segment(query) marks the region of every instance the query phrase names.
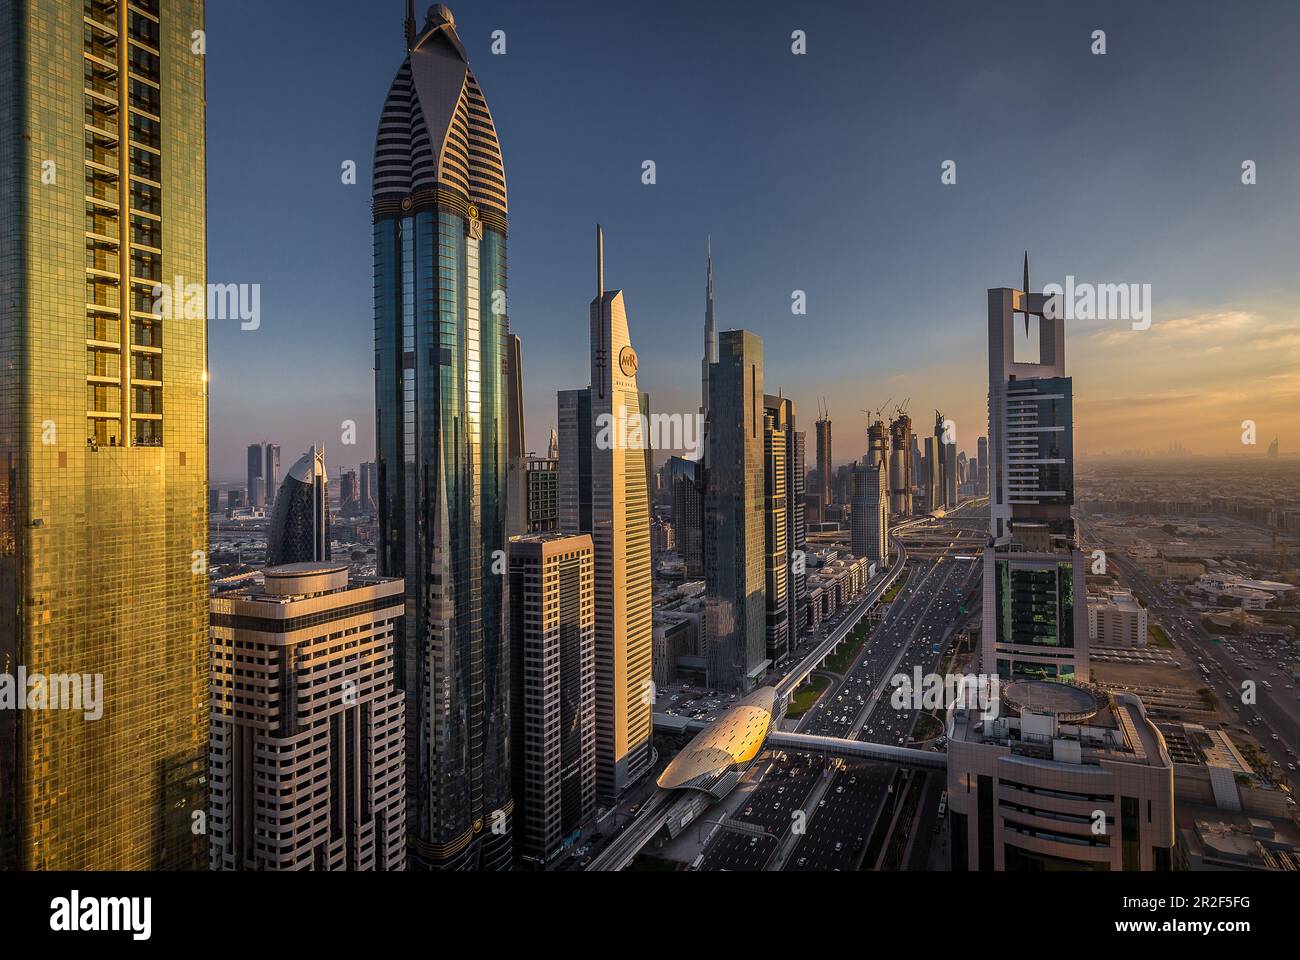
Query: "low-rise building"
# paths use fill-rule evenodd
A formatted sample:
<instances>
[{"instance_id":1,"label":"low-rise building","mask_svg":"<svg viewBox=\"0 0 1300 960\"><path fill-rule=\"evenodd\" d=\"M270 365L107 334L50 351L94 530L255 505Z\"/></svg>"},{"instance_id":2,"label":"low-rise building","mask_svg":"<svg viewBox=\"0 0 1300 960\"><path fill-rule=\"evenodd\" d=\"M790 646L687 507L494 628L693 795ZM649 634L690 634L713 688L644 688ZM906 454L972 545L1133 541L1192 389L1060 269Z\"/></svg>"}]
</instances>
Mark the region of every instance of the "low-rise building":
<instances>
[{"instance_id":1,"label":"low-rise building","mask_svg":"<svg viewBox=\"0 0 1300 960\"><path fill-rule=\"evenodd\" d=\"M1100 646L1121 647L1145 647L1147 643L1148 618L1146 609L1138 602L1130 591L1122 589L1109 589L1098 595L1090 595L1088 601L1089 639Z\"/></svg>"}]
</instances>

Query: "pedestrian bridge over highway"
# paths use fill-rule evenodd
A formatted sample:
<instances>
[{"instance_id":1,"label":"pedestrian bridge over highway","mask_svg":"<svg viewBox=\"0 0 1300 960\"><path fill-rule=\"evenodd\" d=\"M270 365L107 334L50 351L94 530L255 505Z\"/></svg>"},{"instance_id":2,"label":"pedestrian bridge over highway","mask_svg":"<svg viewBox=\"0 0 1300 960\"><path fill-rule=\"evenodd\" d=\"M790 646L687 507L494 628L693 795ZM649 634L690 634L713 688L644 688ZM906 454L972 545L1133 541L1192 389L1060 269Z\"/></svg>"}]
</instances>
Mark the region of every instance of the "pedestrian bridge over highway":
<instances>
[{"instance_id":1,"label":"pedestrian bridge over highway","mask_svg":"<svg viewBox=\"0 0 1300 960\"><path fill-rule=\"evenodd\" d=\"M638 852L661 833L674 838L708 808L729 794L763 750L774 749L849 759L866 759L931 770L946 770L946 754L899 746L774 730L788 702L774 687L764 687L751 693L711 722L658 714L654 718L656 732L694 736L657 779L659 789L642 807L634 820L593 859L587 870L618 871L630 864Z\"/></svg>"},{"instance_id":2,"label":"pedestrian bridge over highway","mask_svg":"<svg viewBox=\"0 0 1300 960\"><path fill-rule=\"evenodd\" d=\"M831 757L877 760L916 768L941 770L946 768L946 754L901 746L775 730L771 730L766 737L762 747ZM656 732L684 735L713 729L722 723L725 713L714 723L655 713L654 724ZM698 735L682 753L687 753L702 737ZM664 788L664 777L660 776L660 786Z\"/></svg>"}]
</instances>

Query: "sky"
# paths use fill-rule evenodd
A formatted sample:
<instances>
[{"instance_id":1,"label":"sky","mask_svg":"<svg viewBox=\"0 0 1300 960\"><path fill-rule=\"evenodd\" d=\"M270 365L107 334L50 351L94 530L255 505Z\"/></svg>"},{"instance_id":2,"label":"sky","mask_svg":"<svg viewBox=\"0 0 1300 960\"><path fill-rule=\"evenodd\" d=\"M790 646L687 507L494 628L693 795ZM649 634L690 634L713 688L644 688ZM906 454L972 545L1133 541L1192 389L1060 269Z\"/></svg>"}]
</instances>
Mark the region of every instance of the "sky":
<instances>
[{"instance_id":1,"label":"sky","mask_svg":"<svg viewBox=\"0 0 1300 960\"><path fill-rule=\"evenodd\" d=\"M699 406L707 237L712 236L718 329L747 328L764 338L766 392L789 395L810 438L819 399L830 408L837 464L863 454L868 410L904 402L923 433L938 409L955 422L959 446L971 452L986 429L986 288L1018 285L1027 249L1035 289L1052 282L1151 284L1151 328L1116 319L1067 321L1067 372L1075 378L1076 450L1085 455L1181 447L1196 454L1258 455L1276 434L1285 453L1300 446L1300 162L1300 126L1294 120L1300 5L1288 2L999 3L572 0L449 3L501 138L509 193L509 320L523 344L527 447L541 451L555 419L555 391L588 384L587 307L594 289L594 224L604 224L607 286L624 290L643 387L655 411L691 413ZM249 442L279 442L286 467L312 442L324 442L332 471L372 458L374 426L370 164L379 111L404 54L402 0L209 0L207 61L209 282L261 284L260 328L210 321L212 482L241 480ZM1242 446L1244 420L1255 422L1259 446ZM1106 54L1093 54L1093 31L1105 30ZM493 31L505 31L505 54L492 54ZM805 293L807 314L792 314L794 291ZM345 162L357 163L357 184L342 183ZM356 444L343 444L344 421L356 423ZM805 34L806 54L792 53L794 30ZM655 162L655 184L642 183L644 161ZM1254 163L1256 183L1243 185L1243 162ZM954 163L956 183L942 183L945 161Z\"/></svg>"}]
</instances>

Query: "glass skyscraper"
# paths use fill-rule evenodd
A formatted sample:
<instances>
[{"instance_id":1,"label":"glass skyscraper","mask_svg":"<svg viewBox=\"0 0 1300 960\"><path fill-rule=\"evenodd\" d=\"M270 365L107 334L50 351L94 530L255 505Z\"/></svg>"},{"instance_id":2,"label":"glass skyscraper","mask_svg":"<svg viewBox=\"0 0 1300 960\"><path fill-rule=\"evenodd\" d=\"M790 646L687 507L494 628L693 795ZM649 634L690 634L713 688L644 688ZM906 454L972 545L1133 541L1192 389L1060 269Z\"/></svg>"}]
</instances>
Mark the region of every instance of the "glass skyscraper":
<instances>
[{"instance_id":1,"label":"glass skyscraper","mask_svg":"<svg viewBox=\"0 0 1300 960\"><path fill-rule=\"evenodd\" d=\"M373 199L379 573L405 579L405 619L398 640L398 682L406 696L409 865L413 868L508 868L511 861L511 800L508 707L510 689L505 556L507 499L506 274L507 203L503 163L491 116L446 6L433 6L422 28L407 18L408 51L385 102L376 142Z\"/></svg>"},{"instance_id":2,"label":"glass skyscraper","mask_svg":"<svg viewBox=\"0 0 1300 960\"><path fill-rule=\"evenodd\" d=\"M205 839L191 831L191 813L204 803L208 718L207 574L206 321L202 311L157 310L156 284L206 285L205 59L193 49L193 33L205 27L202 0L0 0L0 674L103 682L98 719L76 709L0 709L0 868L125 870L202 867Z\"/></svg>"},{"instance_id":3,"label":"glass skyscraper","mask_svg":"<svg viewBox=\"0 0 1300 960\"><path fill-rule=\"evenodd\" d=\"M765 572L765 488L763 347L761 338L746 330L729 330L719 334L719 359L710 369L710 419L704 504L704 545L706 590L705 631L706 679L709 686L729 692L749 692L760 682L769 662L767 655Z\"/></svg>"},{"instance_id":4,"label":"glass skyscraper","mask_svg":"<svg viewBox=\"0 0 1300 960\"><path fill-rule=\"evenodd\" d=\"M328 483L323 448L313 446L290 470L274 500L275 504L268 530L267 566L331 560L330 522L328 504Z\"/></svg>"}]
</instances>

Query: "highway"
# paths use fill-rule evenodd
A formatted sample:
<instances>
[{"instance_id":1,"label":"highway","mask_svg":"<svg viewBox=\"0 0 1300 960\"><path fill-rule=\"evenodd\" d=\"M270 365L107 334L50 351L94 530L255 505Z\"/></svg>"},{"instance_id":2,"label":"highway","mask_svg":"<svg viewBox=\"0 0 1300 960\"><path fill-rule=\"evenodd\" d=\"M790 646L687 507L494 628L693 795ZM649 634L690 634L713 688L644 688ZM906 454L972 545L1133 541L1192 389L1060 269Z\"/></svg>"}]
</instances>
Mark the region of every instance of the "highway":
<instances>
[{"instance_id":1,"label":"highway","mask_svg":"<svg viewBox=\"0 0 1300 960\"><path fill-rule=\"evenodd\" d=\"M776 685L779 696L786 697L801 685L816 668L821 665L866 614L892 586L906 567L908 557L905 545L897 538L893 539L895 557L886 576L870 586L862 598L844 611L837 614L830 631L798 665L784 674Z\"/></svg>"},{"instance_id":2,"label":"highway","mask_svg":"<svg viewBox=\"0 0 1300 960\"><path fill-rule=\"evenodd\" d=\"M898 766L876 760L832 760L782 747L783 734L773 734L770 763L751 776L751 792L745 806L735 814L739 822L760 824L783 839L747 836L735 830L717 829L696 866L699 870L850 870L858 867ZM904 747L917 720L915 710L894 711L890 704L888 680L896 672L910 673L916 663L929 672L941 657L931 649L935 643L945 644L960 616L961 601L979 580L978 560L954 558L959 555L979 556L968 539L956 530L932 562L908 560L909 579L844 676L838 679L799 723L798 732ZM847 634L860 617L841 623L795 671L811 672L810 659L820 665L840 634ZM802 836L791 831L794 810L803 808L806 830ZM928 540L944 523L922 526ZM943 755L935 755L936 766L944 763Z\"/></svg>"},{"instance_id":3,"label":"highway","mask_svg":"<svg viewBox=\"0 0 1300 960\"><path fill-rule=\"evenodd\" d=\"M977 561L957 560L944 553L913 576L848 673L835 698L824 697L800 726L800 732L902 746L909 742L919 713L909 707L898 711L891 702L890 678L898 673L909 674L918 664L924 673L933 671L942 655L932 651L935 643L945 647L960 618L962 601L980 575ZM894 783L896 766L875 761L846 761L811 809L805 835L797 841L783 869L821 871L857 869Z\"/></svg>"}]
</instances>

